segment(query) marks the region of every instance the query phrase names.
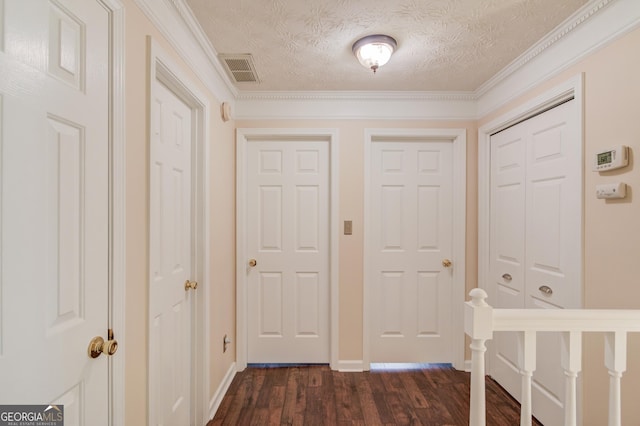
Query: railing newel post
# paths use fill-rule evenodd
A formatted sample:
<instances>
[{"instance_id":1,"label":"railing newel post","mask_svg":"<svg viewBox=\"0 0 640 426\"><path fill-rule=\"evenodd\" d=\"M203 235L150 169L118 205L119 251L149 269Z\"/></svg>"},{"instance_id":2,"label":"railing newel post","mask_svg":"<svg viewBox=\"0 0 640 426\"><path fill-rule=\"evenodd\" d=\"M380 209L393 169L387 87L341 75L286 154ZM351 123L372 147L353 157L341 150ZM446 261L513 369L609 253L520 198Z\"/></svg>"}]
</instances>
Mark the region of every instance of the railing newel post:
<instances>
[{"instance_id":1,"label":"railing newel post","mask_svg":"<svg viewBox=\"0 0 640 426\"><path fill-rule=\"evenodd\" d=\"M475 288L469 293L471 300L466 302L465 311L465 333L471 337L472 341L470 345L472 360L470 383L470 403L469 426L486 426L486 420L485 371L485 355L486 349L485 342L493 338L493 308L486 303L487 294L483 289Z\"/></svg>"}]
</instances>

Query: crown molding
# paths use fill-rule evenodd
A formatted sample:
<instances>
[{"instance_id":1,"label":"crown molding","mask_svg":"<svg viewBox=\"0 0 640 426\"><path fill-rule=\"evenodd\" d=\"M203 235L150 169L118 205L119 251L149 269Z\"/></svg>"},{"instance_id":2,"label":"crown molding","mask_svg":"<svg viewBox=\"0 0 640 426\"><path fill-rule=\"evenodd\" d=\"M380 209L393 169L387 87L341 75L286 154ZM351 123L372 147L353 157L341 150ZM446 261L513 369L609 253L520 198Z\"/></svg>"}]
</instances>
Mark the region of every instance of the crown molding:
<instances>
[{"instance_id":1,"label":"crown molding","mask_svg":"<svg viewBox=\"0 0 640 426\"><path fill-rule=\"evenodd\" d=\"M428 119L453 120L481 118L561 72L593 52L640 26L640 10L636 0L591 0L538 42L473 92L317 91L244 91L233 85L217 57L217 53L184 0L134 0L143 11L218 99L233 102L236 119Z\"/></svg>"},{"instance_id":2,"label":"crown molding","mask_svg":"<svg viewBox=\"0 0 640 426\"><path fill-rule=\"evenodd\" d=\"M242 98L236 100L235 119L240 120L308 119L328 119L423 120L473 120L477 118L476 100L466 96L456 99L446 99L440 96L428 97L394 95L382 93L360 93L356 95L347 93L343 95L333 94L313 93L315 94L281 96L273 97L269 96Z\"/></svg>"},{"instance_id":3,"label":"crown molding","mask_svg":"<svg viewBox=\"0 0 640 426\"><path fill-rule=\"evenodd\" d=\"M478 118L485 116L574 65L586 57L640 26L640 8L637 0L592 0L510 64L484 84L476 91Z\"/></svg>"},{"instance_id":4,"label":"crown molding","mask_svg":"<svg viewBox=\"0 0 640 426\"><path fill-rule=\"evenodd\" d=\"M604 7L616 0L592 0L569 17L544 37L483 84L475 91L476 95L480 97L490 90L507 77L519 69L523 67L529 62L579 26L585 23L599 11Z\"/></svg>"},{"instance_id":5,"label":"crown molding","mask_svg":"<svg viewBox=\"0 0 640 426\"><path fill-rule=\"evenodd\" d=\"M136 4L145 15L168 41L174 50L188 65L217 100L221 101L233 102L238 95L238 91L231 83L217 58L217 54L210 43L184 0L134 0Z\"/></svg>"},{"instance_id":6,"label":"crown molding","mask_svg":"<svg viewBox=\"0 0 640 426\"><path fill-rule=\"evenodd\" d=\"M476 96L471 92L420 92L332 91L286 92L282 91L270 92L251 91L253 92L239 92L236 102L235 118L239 120L260 119L358 119L395 120L399 119L412 120L455 120L476 118Z\"/></svg>"},{"instance_id":7,"label":"crown molding","mask_svg":"<svg viewBox=\"0 0 640 426\"><path fill-rule=\"evenodd\" d=\"M401 91L243 91L238 93L237 99L240 100L342 100L380 100L384 101L391 100L426 100L431 101L435 100L456 101L472 101L477 99L475 92L457 92Z\"/></svg>"}]
</instances>

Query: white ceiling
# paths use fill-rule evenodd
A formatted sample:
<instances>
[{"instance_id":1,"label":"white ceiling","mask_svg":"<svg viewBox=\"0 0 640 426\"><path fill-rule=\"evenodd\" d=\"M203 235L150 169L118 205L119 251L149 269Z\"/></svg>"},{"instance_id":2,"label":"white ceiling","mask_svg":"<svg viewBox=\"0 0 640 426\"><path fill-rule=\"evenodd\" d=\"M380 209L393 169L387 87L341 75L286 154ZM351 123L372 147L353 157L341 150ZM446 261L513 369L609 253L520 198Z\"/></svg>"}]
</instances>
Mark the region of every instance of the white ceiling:
<instances>
[{"instance_id":1,"label":"white ceiling","mask_svg":"<svg viewBox=\"0 0 640 426\"><path fill-rule=\"evenodd\" d=\"M474 91L584 5L588 0L232 0L185 0L218 54L252 54L260 83L235 83L239 91L448 91ZM398 49L389 62L374 74L360 65L351 52L352 44L361 37L378 33L390 35L398 41Z\"/></svg>"}]
</instances>

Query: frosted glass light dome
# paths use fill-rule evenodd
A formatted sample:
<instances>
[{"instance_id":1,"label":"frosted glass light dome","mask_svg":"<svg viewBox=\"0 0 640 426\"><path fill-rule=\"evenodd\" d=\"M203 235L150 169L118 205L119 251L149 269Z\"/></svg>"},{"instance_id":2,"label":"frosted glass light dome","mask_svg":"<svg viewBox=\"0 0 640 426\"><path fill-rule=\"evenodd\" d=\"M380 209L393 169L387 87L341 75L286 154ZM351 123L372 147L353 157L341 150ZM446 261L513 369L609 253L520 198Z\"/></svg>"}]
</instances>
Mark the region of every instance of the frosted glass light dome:
<instances>
[{"instance_id":1,"label":"frosted glass light dome","mask_svg":"<svg viewBox=\"0 0 640 426\"><path fill-rule=\"evenodd\" d=\"M353 44L352 51L360 63L365 67L371 69L375 73L379 67L387 63L390 59L397 46L396 40L389 36L385 35L371 35L360 39Z\"/></svg>"}]
</instances>

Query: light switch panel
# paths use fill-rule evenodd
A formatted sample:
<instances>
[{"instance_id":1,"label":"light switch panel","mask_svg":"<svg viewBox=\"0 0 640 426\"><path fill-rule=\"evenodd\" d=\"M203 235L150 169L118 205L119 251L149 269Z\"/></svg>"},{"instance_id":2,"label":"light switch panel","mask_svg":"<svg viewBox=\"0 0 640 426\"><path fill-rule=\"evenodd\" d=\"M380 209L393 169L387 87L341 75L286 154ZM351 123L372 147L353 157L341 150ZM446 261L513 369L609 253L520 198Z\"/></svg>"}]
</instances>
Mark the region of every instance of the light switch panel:
<instances>
[{"instance_id":1,"label":"light switch panel","mask_svg":"<svg viewBox=\"0 0 640 426\"><path fill-rule=\"evenodd\" d=\"M348 220L344 221L344 235L352 235L352 222L351 220Z\"/></svg>"}]
</instances>

